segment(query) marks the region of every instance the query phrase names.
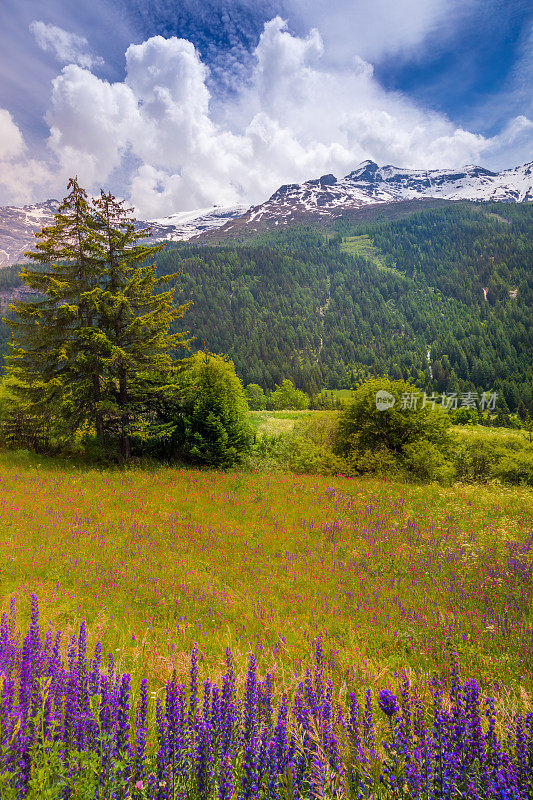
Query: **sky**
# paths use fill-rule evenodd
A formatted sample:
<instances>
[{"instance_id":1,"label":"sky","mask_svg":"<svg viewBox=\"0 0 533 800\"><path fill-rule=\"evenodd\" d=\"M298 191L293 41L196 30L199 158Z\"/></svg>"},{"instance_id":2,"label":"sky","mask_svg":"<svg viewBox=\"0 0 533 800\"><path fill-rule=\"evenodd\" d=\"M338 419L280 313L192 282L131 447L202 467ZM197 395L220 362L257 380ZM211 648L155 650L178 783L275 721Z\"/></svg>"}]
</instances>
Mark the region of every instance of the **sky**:
<instances>
[{"instance_id":1,"label":"sky","mask_svg":"<svg viewBox=\"0 0 533 800\"><path fill-rule=\"evenodd\" d=\"M129 200L145 220L191 209L263 202L283 183L299 182L331 172L341 178L365 159L407 168L455 168L472 163L500 171L533 160L533 8L528 0L75 0L3 0L0 15L0 204L21 204L64 196L68 177L75 175L90 193L106 188Z\"/></svg>"}]
</instances>

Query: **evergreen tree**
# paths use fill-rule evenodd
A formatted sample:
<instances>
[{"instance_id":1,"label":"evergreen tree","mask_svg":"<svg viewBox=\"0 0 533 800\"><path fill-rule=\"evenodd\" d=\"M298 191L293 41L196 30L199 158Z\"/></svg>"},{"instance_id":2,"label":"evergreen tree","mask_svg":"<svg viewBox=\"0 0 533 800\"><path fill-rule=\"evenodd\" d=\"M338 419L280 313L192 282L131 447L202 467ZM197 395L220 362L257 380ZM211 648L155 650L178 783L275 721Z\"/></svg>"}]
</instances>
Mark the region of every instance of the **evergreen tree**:
<instances>
[{"instance_id":1,"label":"evergreen tree","mask_svg":"<svg viewBox=\"0 0 533 800\"><path fill-rule=\"evenodd\" d=\"M100 443L107 437L120 436L122 457L129 458L133 412L139 411L139 396L131 397L130 386L136 375L142 372L164 373L174 367L169 350L188 343L183 333L167 334L171 323L183 315L187 306L174 307L172 291L158 291L159 284L178 276L155 277L155 264L145 264L162 246L148 246L144 241L150 233L149 229L136 230L130 208L103 191L96 201L90 202L75 178L67 185L70 191L55 215L54 224L39 233L35 251L25 254L40 264L39 269L21 268L22 279L41 296L37 301L14 303L13 338L8 370L20 393L42 419L57 417L66 421L71 435L84 426L94 426Z\"/></svg>"},{"instance_id":2,"label":"evergreen tree","mask_svg":"<svg viewBox=\"0 0 533 800\"><path fill-rule=\"evenodd\" d=\"M251 383L246 386L245 393L250 410L260 410L265 409L266 405L267 399L261 386L255 383Z\"/></svg>"},{"instance_id":3,"label":"evergreen tree","mask_svg":"<svg viewBox=\"0 0 533 800\"><path fill-rule=\"evenodd\" d=\"M17 389L17 393L43 420L54 416L58 408L71 421L73 428L78 427L84 418L96 411L99 376L91 351L93 344L93 314L86 300L88 294L97 284L93 243L93 229L87 195L73 178L68 185L69 193L60 206L55 216L54 225L45 228L37 235L36 252L25 253L28 257L38 262L41 267L34 270L22 266L21 275L24 282L39 294L40 299L33 302L16 302L13 307L15 318L6 322L13 330L11 354L8 358L8 373Z\"/></svg>"},{"instance_id":4,"label":"evergreen tree","mask_svg":"<svg viewBox=\"0 0 533 800\"><path fill-rule=\"evenodd\" d=\"M183 373L184 383L183 398L184 435L185 456L197 464L216 467L228 467L241 461L243 456L250 449L252 437L248 421L249 409L242 384L236 374L233 363L220 356L205 352L196 354L189 360L188 367Z\"/></svg>"}]
</instances>

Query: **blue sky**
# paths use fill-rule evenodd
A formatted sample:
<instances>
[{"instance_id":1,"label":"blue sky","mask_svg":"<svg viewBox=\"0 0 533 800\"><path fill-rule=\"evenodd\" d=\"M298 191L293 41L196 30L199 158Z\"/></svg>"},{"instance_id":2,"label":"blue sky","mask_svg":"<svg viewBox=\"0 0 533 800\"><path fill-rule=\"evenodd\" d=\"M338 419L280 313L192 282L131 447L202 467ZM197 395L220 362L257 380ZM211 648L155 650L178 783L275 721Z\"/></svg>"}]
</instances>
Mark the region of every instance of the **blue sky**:
<instances>
[{"instance_id":1,"label":"blue sky","mask_svg":"<svg viewBox=\"0 0 533 800\"><path fill-rule=\"evenodd\" d=\"M499 170L533 159L533 14L526 0L217 0L76 0L5 0L0 33L0 203L28 202L60 193L68 175L77 172L90 189L105 185L129 197L144 214L161 214L180 209L262 200L282 182L307 179L323 172L345 173L366 158L408 167L454 167L473 162Z\"/></svg>"}]
</instances>

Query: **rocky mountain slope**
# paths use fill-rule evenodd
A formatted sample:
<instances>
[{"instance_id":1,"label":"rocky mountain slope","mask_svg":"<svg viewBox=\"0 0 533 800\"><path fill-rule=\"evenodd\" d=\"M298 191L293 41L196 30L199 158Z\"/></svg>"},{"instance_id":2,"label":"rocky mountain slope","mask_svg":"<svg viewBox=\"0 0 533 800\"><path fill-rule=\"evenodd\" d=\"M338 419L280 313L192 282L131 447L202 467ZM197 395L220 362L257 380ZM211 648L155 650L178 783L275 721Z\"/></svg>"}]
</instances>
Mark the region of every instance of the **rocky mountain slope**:
<instances>
[{"instance_id":1,"label":"rocky mountain slope","mask_svg":"<svg viewBox=\"0 0 533 800\"><path fill-rule=\"evenodd\" d=\"M54 213L59 205L58 200L48 200L48 201L22 207L8 206L0 207L0 268L21 260L25 251L34 244L33 234L52 222Z\"/></svg>"},{"instance_id":2,"label":"rocky mountain slope","mask_svg":"<svg viewBox=\"0 0 533 800\"><path fill-rule=\"evenodd\" d=\"M464 201L528 202L533 200L533 163L500 172L494 172L471 164L459 170L413 170L387 166L379 167L375 162L365 161L342 179L330 174L298 184L284 184L264 203L251 208L241 205L208 208L176 213L144 223L139 221L140 226L151 224L154 241L172 241L189 240L205 243L250 236L257 232L276 228L281 225L327 223L345 215L364 214L367 208L371 215L385 205L398 204L412 205ZM0 268L22 259L24 251L33 245L33 233L51 222L58 203L55 199L22 207L7 206L0 208Z\"/></svg>"},{"instance_id":3,"label":"rocky mountain slope","mask_svg":"<svg viewBox=\"0 0 533 800\"><path fill-rule=\"evenodd\" d=\"M53 222L54 214L60 204L56 199L21 207L9 206L0 207L0 268L24 260L24 252L34 246L34 233ZM242 204L230 207L215 207L187 212L181 212L147 222L139 221L138 227L151 226L154 241L174 241L187 240L192 237L217 228L245 213L248 207Z\"/></svg>"},{"instance_id":4,"label":"rocky mountain slope","mask_svg":"<svg viewBox=\"0 0 533 800\"><path fill-rule=\"evenodd\" d=\"M373 206L381 206L385 204L432 200L449 201L476 201L525 202L533 200L533 162L525 165L497 173L478 166L469 165L459 170L411 170L389 166L379 167L375 162L366 161L340 180L331 174L299 184L282 185L265 203L251 208L248 212L223 226L217 232L217 238L235 238L256 231L268 230L280 225L295 224L307 224L319 221L325 222ZM215 239L213 235L200 237Z\"/></svg>"}]
</instances>

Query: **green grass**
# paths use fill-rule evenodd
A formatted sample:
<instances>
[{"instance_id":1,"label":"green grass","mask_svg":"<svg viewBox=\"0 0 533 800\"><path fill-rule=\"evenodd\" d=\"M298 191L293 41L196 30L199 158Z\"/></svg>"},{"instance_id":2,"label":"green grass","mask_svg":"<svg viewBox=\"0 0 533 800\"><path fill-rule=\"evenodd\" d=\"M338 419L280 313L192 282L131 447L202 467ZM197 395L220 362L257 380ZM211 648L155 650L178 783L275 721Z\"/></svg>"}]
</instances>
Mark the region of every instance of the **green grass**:
<instances>
[{"instance_id":1,"label":"green grass","mask_svg":"<svg viewBox=\"0 0 533 800\"><path fill-rule=\"evenodd\" d=\"M317 412L305 410L303 411L290 411L254 411L250 412L250 423L254 431L259 436L266 434L271 435L278 435L292 432L296 424L301 421L310 417Z\"/></svg>"},{"instance_id":2,"label":"green grass","mask_svg":"<svg viewBox=\"0 0 533 800\"><path fill-rule=\"evenodd\" d=\"M197 641L211 675L220 673L225 646L230 645L242 661L253 648L262 668L273 668L282 684L292 685L309 656L311 640L321 633L330 665L341 684L383 685L404 667L422 677L447 669L455 648L466 673L488 683L494 679L516 691L532 692L531 659L533 612L531 525L532 490L497 486L411 486L384 480L190 471L181 469L86 470L41 460L38 468L30 457L0 455L2 534L0 538L1 599L4 610L14 595L22 614L30 590L40 598L44 619L71 632L82 618L88 622L91 641L100 638L124 668L163 682L175 670L184 678L191 646Z\"/></svg>"},{"instance_id":3,"label":"green grass","mask_svg":"<svg viewBox=\"0 0 533 800\"><path fill-rule=\"evenodd\" d=\"M343 237L340 247L340 251L356 256L361 256L374 263L378 268L391 271L400 276L405 278L404 274L394 267L389 266L384 262L382 253L375 246L370 236L366 235L358 235Z\"/></svg>"}]
</instances>

